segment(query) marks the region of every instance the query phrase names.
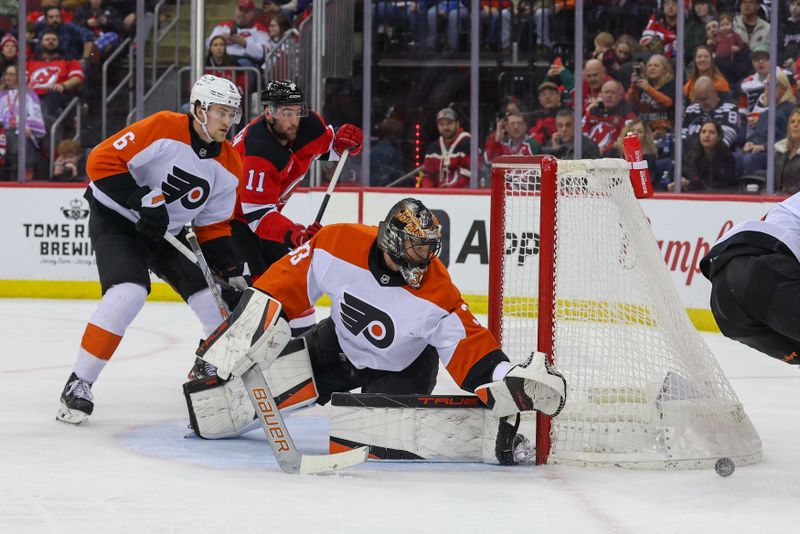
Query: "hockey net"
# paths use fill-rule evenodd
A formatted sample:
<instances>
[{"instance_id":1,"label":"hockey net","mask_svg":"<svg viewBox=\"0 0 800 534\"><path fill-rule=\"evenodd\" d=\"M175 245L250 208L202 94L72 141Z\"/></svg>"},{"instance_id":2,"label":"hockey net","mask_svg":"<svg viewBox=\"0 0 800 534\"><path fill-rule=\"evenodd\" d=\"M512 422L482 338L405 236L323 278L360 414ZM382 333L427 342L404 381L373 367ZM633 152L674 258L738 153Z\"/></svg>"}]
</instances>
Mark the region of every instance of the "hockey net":
<instances>
[{"instance_id":1,"label":"hockey net","mask_svg":"<svg viewBox=\"0 0 800 534\"><path fill-rule=\"evenodd\" d=\"M761 442L739 400L710 351L689 320L664 263L647 220L630 186L628 162L613 159L564 161L539 156L499 158L492 168L492 210L490 270L489 325L513 363L523 363L534 349L547 353L567 380L567 402L561 414L552 420L540 414L537 419L537 463L551 463L662 469L707 467L723 456L741 465L755 463L761 459Z\"/></svg>"}]
</instances>

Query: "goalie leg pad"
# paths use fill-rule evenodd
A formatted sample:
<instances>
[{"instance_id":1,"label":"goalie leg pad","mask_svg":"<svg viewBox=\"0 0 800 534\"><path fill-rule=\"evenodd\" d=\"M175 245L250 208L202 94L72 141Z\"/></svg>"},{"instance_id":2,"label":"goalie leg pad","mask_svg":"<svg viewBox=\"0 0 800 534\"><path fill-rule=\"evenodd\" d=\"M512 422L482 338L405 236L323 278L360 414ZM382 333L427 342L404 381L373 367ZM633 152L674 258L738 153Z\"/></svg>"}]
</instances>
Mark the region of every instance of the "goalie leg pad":
<instances>
[{"instance_id":1,"label":"goalie leg pad","mask_svg":"<svg viewBox=\"0 0 800 534\"><path fill-rule=\"evenodd\" d=\"M551 368L545 353L535 352L526 364L513 367L508 373L504 379L479 386L475 392L492 411L493 415L497 417L504 417L524 411L535 410L549 416L557 416L563 407L566 399L566 383L564 377L557 371Z\"/></svg>"},{"instance_id":2,"label":"goalie leg pad","mask_svg":"<svg viewBox=\"0 0 800 534\"><path fill-rule=\"evenodd\" d=\"M290 331L287 321L280 317L281 303L256 288L250 287L244 293L236 309L199 347L196 354L205 361L215 366L219 377L226 380L230 375L239 376L256 362L268 367L271 362L283 349L290 339Z\"/></svg>"},{"instance_id":3,"label":"goalie leg pad","mask_svg":"<svg viewBox=\"0 0 800 534\"><path fill-rule=\"evenodd\" d=\"M535 434L535 417L534 413L522 414L520 425L509 425L493 416L477 397L457 395L402 395L334 393L331 401L330 452L338 452L363 446L370 446L370 460L470 462L501 463L508 464L528 461L531 457L529 450L518 450L518 445L529 443L521 432L531 436Z\"/></svg>"},{"instance_id":4,"label":"goalie leg pad","mask_svg":"<svg viewBox=\"0 0 800 534\"><path fill-rule=\"evenodd\" d=\"M259 423L255 419L255 411L240 377L233 377L227 382L215 377L188 381L183 387L189 413L191 427L198 436L208 439L217 439L235 437L258 427ZM303 338L297 338L290 341L275 361L268 369L262 370L265 379L275 393L275 400L283 413L314 403L318 396L308 352Z\"/></svg>"}]
</instances>

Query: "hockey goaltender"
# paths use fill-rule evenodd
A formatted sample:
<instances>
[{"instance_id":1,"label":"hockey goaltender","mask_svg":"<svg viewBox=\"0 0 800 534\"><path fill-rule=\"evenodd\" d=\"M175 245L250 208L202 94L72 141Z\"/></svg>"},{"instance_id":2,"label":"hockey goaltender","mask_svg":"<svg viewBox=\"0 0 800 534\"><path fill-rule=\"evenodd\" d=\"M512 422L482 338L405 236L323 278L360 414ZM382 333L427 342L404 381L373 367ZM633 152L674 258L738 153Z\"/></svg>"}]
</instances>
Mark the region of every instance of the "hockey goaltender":
<instances>
[{"instance_id":1,"label":"hockey goaltender","mask_svg":"<svg viewBox=\"0 0 800 534\"><path fill-rule=\"evenodd\" d=\"M556 416L564 405L566 384L562 375L550 368L544 353L535 353L526 365L513 367L492 334L475 319L437 256L441 246L440 226L434 214L419 201L408 197L394 205L378 227L356 224L335 224L324 227L310 240L273 264L244 295L232 315L200 346L196 355L216 367L216 373L184 384L193 430L203 438L233 437L258 425L240 377L251 366L265 362L264 374L281 409L316 403L327 404L333 393L361 388L362 393L379 393L388 395L430 394L436 382L439 359L461 389L476 393L493 417L502 418L533 410ZM300 337L289 341L287 322L313 305L325 293L331 300L331 315ZM280 309L280 317L265 326L265 317ZM501 463L514 463L507 458L497 454Z\"/></svg>"}]
</instances>

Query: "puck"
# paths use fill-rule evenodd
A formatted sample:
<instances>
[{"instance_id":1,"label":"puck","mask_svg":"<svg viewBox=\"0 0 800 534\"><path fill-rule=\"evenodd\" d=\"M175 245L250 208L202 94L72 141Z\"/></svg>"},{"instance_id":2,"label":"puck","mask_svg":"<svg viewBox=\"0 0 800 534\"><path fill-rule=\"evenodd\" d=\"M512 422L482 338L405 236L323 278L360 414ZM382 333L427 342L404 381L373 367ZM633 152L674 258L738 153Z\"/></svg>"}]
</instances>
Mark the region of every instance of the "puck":
<instances>
[{"instance_id":1,"label":"puck","mask_svg":"<svg viewBox=\"0 0 800 534\"><path fill-rule=\"evenodd\" d=\"M735 470L735 464L730 458L725 457L718 459L715 465L715 470L718 475L722 477L727 477L731 475Z\"/></svg>"}]
</instances>

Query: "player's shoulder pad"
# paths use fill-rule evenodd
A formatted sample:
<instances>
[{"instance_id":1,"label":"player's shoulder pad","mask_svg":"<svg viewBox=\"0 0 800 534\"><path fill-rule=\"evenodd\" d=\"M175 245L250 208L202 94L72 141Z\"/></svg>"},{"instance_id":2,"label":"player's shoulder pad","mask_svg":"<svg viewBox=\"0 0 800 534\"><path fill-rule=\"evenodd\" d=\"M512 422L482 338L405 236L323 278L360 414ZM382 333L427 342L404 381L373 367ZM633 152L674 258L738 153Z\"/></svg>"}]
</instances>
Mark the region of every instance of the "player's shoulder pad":
<instances>
[{"instance_id":1,"label":"player's shoulder pad","mask_svg":"<svg viewBox=\"0 0 800 534\"><path fill-rule=\"evenodd\" d=\"M440 308L449 312L455 311L456 307L461 300L461 295L459 290L453 283L448 271L441 260L437 257L430 264L428 270L423 277L423 281L419 289L414 289L409 286L406 288L414 294L431 302Z\"/></svg>"},{"instance_id":2,"label":"player's shoulder pad","mask_svg":"<svg viewBox=\"0 0 800 534\"><path fill-rule=\"evenodd\" d=\"M258 120L248 126L245 136L243 140L244 148L243 157L256 157L267 160L280 172L289 163L291 155L285 146L281 145L268 130L264 120Z\"/></svg>"},{"instance_id":3,"label":"player's shoulder pad","mask_svg":"<svg viewBox=\"0 0 800 534\"><path fill-rule=\"evenodd\" d=\"M332 244L336 244L345 247L358 248L361 244L365 244L368 248L377 237L377 227L354 223L337 223L324 226L316 235L316 243L318 247Z\"/></svg>"},{"instance_id":4,"label":"player's shoulder pad","mask_svg":"<svg viewBox=\"0 0 800 534\"><path fill-rule=\"evenodd\" d=\"M310 110L308 116L301 118L298 128L297 135L294 145L297 152L303 147L313 143L328 131L327 125L319 114Z\"/></svg>"}]
</instances>

